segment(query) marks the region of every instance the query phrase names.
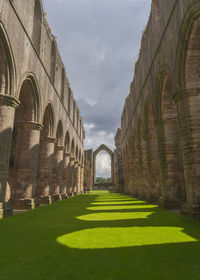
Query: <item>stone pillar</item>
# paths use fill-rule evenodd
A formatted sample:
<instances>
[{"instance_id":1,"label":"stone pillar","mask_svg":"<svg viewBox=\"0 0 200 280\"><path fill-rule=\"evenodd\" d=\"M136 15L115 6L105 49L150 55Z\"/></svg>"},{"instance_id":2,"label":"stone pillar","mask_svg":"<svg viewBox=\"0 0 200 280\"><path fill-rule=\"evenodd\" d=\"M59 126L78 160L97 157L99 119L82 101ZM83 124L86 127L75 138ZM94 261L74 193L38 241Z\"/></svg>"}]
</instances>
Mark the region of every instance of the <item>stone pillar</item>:
<instances>
[{"instance_id":1,"label":"stone pillar","mask_svg":"<svg viewBox=\"0 0 200 280\"><path fill-rule=\"evenodd\" d=\"M75 161L74 164L74 193L75 195L78 194L79 189L78 191L78 189L79 185L78 187L79 176L79 172L78 161Z\"/></svg>"},{"instance_id":2,"label":"stone pillar","mask_svg":"<svg viewBox=\"0 0 200 280\"><path fill-rule=\"evenodd\" d=\"M180 117L180 123L182 140L183 160L185 181L186 189L186 193L187 203L182 206L182 213L189 217L196 218L200 219L200 143L199 112L199 108L200 88L193 88L191 89L186 89L176 93L176 100L178 105L178 109Z\"/></svg>"},{"instance_id":3,"label":"stone pillar","mask_svg":"<svg viewBox=\"0 0 200 280\"><path fill-rule=\"evenodd\" d=\"M63 174L63 153L64 147L60 145L59 145L55 147L54 161L54 165L53 184L53 200L56 201L62 200L62 196L61 195L63 188L62 176Z\"/></svg>"},{"instance_id":4,"label":"stone pillar","mask_svg":"<svg viewBox=\"0 0 200 280\"><path fill-rule=\"evenodd\" d=\"M54 158L54 147L56 139L51 137L46 137L45 141L45 145L40 152L39 167L38 191L39 200L40 204L44 205L47 204L51 204L52 202L52 181Z\"/></svg>"},{"instance_id":5,"label":"stone pillar","mask_svg":"<svg viewBox=\"0 0 200 280\"><path fill-rule=\"evenodd\" d=\"M161 153L161 161L162 195L159 201L159 206L168 209L180 209L182 203L185 199L185 188L183 176L182 177L183 170L181 170L180 144L179 139L177 121L172 119L163 121L162 119L160 122L161 143L160 147Z\"/></svg>"},{"instance_id":6,"label":"stone pillar","mask_svg":"<svg viewBox=\"0 0 200 280\"><path fill-rule=\"evenodd\" d=\"M75 158L72 156L70 157L69 166L69 183L68 187L69 186L68 188L69 192L69 196L74 196L74 162Z\"/></svg>"},{"instance_id":7,"label":"stone pillar","mask_svg":"<svg viewBox=\"0 0 200 280\"><path fill-rule=\"evenodd\" d=\"M15 209L34 209L39 204L36 198L37 183L38 173L38 166L39 146L40 132L43 126L41 124L33 122L16 122L15 125L17 130L16 143L15 149L16 149L14 168L15 179L13 183L12 198L13 205Z\"/></svg>"},{"instance_id":8,"label":"stone pillar","mask_svg":"<svg viewBox=\"0 0 200 280\"><path fill-rule=\"evenodd\" d=\"M68 153L64 153L64 159L63 176L63 191L62 195L63 199L67 198L70 191L69 188L70 190L69 180L70 182L70 155L72 154Z\"/></svg>"},{"instance_id":9,"label":"stone pillar","mask_svg":"<svg viewBox=\"0 0 200 280\"><path fill-rule=\"evenodd\" d=\"M19 105L19 101L13 97L9 95L6 95L0 94L0 218L2 218L9 215L12 215L12 209L9 202L8 201L10 198L10 192L8 183L9 165L11 148L13 128L15 110Z\"/></svg>"},{"instance_id":10,"label":"stone pillar","mask_svg":"<svg viewBox=\"0 0 200 280\"><path fill-rule=\"evenodd\" d=\"M81 194L82 192L82 186L81 188L82 184L82 175L81 170L82 166L80 162L78 165L78 193Z\"/></svg>"},{"instance_id":11,"label":"stone pillar","mask_svg":"<svg viewBox=\"0 0 200 280\"><path fill-rule=\"evenodd\" d=\"M80 188L82 194L84 191L84 169L82 163L80 166Z\"/></svg>"}]
</instances>

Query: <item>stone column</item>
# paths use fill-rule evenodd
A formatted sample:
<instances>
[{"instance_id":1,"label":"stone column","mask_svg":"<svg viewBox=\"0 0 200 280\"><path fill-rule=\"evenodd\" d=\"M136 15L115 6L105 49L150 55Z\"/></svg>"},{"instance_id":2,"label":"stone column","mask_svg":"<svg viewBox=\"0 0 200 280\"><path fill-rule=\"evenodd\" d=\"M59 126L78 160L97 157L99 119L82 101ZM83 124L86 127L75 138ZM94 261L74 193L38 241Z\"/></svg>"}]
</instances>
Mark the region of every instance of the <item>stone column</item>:
<instances>
[{"instance_id":1,"label":"stone column","mask_svg":"<svg viewBox=\"0 0 200 280\"><path fill-rule=\"evenodd\" d=\"M69 179L70 175L70 155L72 154L68 153L64 153L64 159L63 176L63 194L62 192L63 199L67 198L68 196L70 185L69 186L70 177Z\"/></svg>"},{"instance_id":2,"label":"stone column","mask_svg":"<svg viewBox=\"0 0 200 280\"><path fill-rule=\"evenodd\" d=\"M200 123L199 114L199 109L200 101L199 103L200 93L200 88L193 88L191 89L186 89L176 93L176 100L178 105L178 109L180 117L180 123L182 140L183 160L185 181L186 189L186 193L187 203L182 206L182 213L187 216L200 219L200 132L199 121Z\"/></svg>"},{"instance_id":3,"label":"stone column","mask_svg":"<svg viewBox=\"0 0 200 280\"><path fill-rule=\"evenodd\" d=\"M81 193L84 193L84 169L82 164L80 164L80 187Z\"/></svg>"},{"instance_id":4,"label":"stone column","mask_svg":"<svg viewBox=\"0 0 200 280\"><path fill-rule=\"evenodd\" d=\"M74 164L74 193L75 195L78 194L78 186L79 174L78 161L75 161Z\"/></svg>"},{"instance_id":5,"label":"stone column","mask_svg":"<svg viewBox=\"0 0 200 280\"><path fill-rule=\"evenodd\" d=\"M17 130L16 143L15 149L16 149L14 168L15 180L13 183L12 199L13 205L15 209L32 209L39 205L39 204L36 198L37 183L38 175L38 166L39 146L40 132L43 126L41 124L33 122L16 122L15 125Z\"/></svg>"},{"instance_id":6,"label":"stone column","mask_svg":"<svg viewBox=\"0 0 200 280\"><path fill-rule=\"evenodd\" d=\"M0 94L0 218L2 218L9 215L12 215L12 209L9 202L8 201L10 198L10 192L8 183L9 165L11 148L13 128L15 110L19 105L19 101L13 97L9 95Z\"/></svg>"},{"instance_id":7,"label":"stone column","mask_svg":"<svg viewBox=\"0 0 200 280\"><path fill-rule=\"evenodd\" d=\"M38 192L39 200L40 204L44 205L53 203L52 202L52 178L54 159L54 147L56 139L51 137L46 137L45 142L45 147L41 147L44 150L40 151L39 173L38 186Z\"/></svg>"},{"instance_id":8,"label":"stone column","mask_svg":"<svg viewBox=\"0 0 200 280\"><path fill-rule=\"evenodd\" d=\"M162 195L159 201L159 206L164 208L171 209L180 209L182 203L185 199L185 189L183 177L182 175L183 171L181 169L180 146L180 141L179 143L180 135L178 135L178 130L177 121L172 119L163 121L162 119L160 122L160 134L161 134L160 138L161 146L160 144L161 157L162 191Z\"/></svg>"},{"instance_id":9,"label":"stone column","mask_svg":"<svg viewBox=\"0 0 200 280\"><path fill-rule=\"evenodd\" d=\"M78 193L81 194L82 192L82 188L81 186L82 182L81 184L82 179L81 176L82 178L81 169L82 165L80 162L78 165Z\"/></svg>"},{"instance_id":10,"label":"stone column","mask_svg":"<svg viewBox=\"0 0 200 280\"><path fill-rule=\"evenodd\" d=\"M74 196L74 161L75 159L72 155L70 158L68 170L69 173L67 174L69 175L68 180L69 178L68 184L68 189L70 198L72 196Z\"/></svg>"},{"instance_id":11,"label":"stone column","mask_svg":"<svg viewBox=\"0 0 200 280\"><path fill-rule=\"evenodd\" d=\"M63 153L64 147L59 145L56 147L54 158L54 165L55 165L53 177L54 178L53 183L53 200L56 201L62 200L62 196L61 195L63 187L62 177L63 171Z\"/></svg>"}]
</instances>

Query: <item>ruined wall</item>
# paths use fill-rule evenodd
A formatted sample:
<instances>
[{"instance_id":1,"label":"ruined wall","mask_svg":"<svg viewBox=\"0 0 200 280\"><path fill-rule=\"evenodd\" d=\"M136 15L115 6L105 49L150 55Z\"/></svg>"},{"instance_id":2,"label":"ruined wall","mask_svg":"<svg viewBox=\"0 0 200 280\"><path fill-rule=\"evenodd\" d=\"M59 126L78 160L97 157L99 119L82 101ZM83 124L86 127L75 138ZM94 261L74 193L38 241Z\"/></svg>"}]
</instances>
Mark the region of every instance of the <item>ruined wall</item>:
<instances>
[{"instance_id":1,"label":"ruined wall","mask_svg":"<svg viewBox=\"0 0 200 280\"><path fill-rule=\"evenodd\" d=\"M121 137L121 129L118 129L115 136L115 148L116 146L114 153L114 185L116 186L116 190L117 190L120 192L124 192L124 175L123 158L122 154Z\"/></svg>"},{"instance_id":2,"label":"ruined wall","mask_svg":"<svg viewBox=\"0 0 200 280\"><path fill-rule=\"evenodd\" d=\"M33 208L40 203L49 203L53 200L57 200L82 191L83 187L83 176L84 150L83 146L84 134L82 119L66 74L66 70L60 56L56 41L45 18L41 0L0 0L0 200L1 204L0 217L11 213L11 205L16 208Z\"/></svg>"},{"instance_id":3,"label":"ruined wall","mask_svg":"<svg viewBox=\"0 0 200 280\"><path fill-rule=\"evenodd\" d=\"M136 63L134 77L130 87L130 93L126 100L121 119L122 143L125 179L125 191L150 201L159 202L160 206L168 208L181 208L183 213L191 217L200 218L200 133L199 125L200 121L200 93L199 86L200 82L199 73L200 47L199 43L200 35L200 1L190 0L153 0L150 17L142 38L141 47L138 61Z\"/></svg>"},{"instance_id":4,"label":"ruined wall","mask_svg":"<svg viewBox=\"0 0 200 280\"><path fill-rule=\"evenodd\" d=\"M92 190L93 188L94 175L93 174L93 150L91 149L89 150L85 150L85 159L84 157L85 161L84 165L85 171L85 176L84 189L87 191Z\"/></svg>"}]
</instances>

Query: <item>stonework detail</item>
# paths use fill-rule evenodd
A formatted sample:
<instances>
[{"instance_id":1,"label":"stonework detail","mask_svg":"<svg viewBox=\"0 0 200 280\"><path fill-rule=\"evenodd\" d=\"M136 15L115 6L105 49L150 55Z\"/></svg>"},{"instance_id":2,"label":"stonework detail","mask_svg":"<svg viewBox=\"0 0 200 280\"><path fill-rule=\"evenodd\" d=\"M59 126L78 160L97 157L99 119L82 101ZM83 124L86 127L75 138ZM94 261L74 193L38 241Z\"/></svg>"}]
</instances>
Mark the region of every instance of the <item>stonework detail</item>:
<instances>
[{"instance_id":1,"label":"stonework detail","mask_svg":"<svg viewBox=\"0 0 200 280\"><path fill-rule=\"evenodd\" d=\"M200 119L200 82L199 73L200 51L200 1L153 0L151 12L148 23L142 37L139 59L136 63L134 77L130 87L130 93L126 99L121 118L121 146L123 158L124 174L124 192L152 202L157 202L162 207L173 209L181 209L182 213L190 217L200 218L200 131L199 127Z\"/></svg>"},{"instance_id":2,"label":"stonework detail","mask_svg":"<svg viewBox=\"0 0 200 280\"><path fill-rule=\"evenodd\" d=\"M76 156L76 165L79 164L83 167L84 153L83 141L84 137L83 122L65 71L55 39L51 32L43 11L42 1L38 0L14 1L0 0L0 118L0 217L12 214L12 209L31 209L36 207L40 204L46 204L83 192L83 168L80 168L76 172L75 162L70 159ZM78 157L75 153L75 146L78 151Z\"/></svg>"}]
</instances>

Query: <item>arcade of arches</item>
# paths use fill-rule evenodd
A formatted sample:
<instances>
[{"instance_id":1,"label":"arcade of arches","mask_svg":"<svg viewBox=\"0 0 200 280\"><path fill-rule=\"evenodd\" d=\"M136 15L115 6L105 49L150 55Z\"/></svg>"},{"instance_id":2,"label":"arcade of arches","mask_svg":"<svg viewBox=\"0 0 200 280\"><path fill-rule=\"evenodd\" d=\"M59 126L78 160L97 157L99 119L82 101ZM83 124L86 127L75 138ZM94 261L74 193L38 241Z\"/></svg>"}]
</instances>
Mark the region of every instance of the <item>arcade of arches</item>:
<instances>
[{"instance_id":1,"label":"arcade of arches","mask_svg":"<svg viewBox=\"0 0 200 280\"><path fill-rule=\"evenodd\" d=\"M90 150L84 151L83 143L85 135L82 119L66 74L55 38L52 34L44 14L41 0L32 0L20 1L2 0L0 4L0 61L0 217L11 214L13 209L32 209L40 204L44 205L83 192L84 170L87 175L85 181L85 189L92 189L95 181L96 155L103 150L107 151L111 158L112 181L113 189L146 200L157 203L162 207L170 209L179 209L187 216L200 219L200 74L199 70L200 60L200 0L180 0L152 0L152 7L148 23L142 37L141 48L129 94L126 99L121 118L121 127L117 131L115 138L116 149L112 152L106 145L101 145L96 151Z\"/></svg>"},{"instance_id":2,"label":"arcade of arches","mask_svg":"<svg viewBox=\"0 0 200 280\"><path fill-rule=\"evenodd\" d=\"M51 32L44 15L42 4L40 0L12 1L0 1L1 18L0 29L0 218L12 214L12 209L32 209L40 204L44 205L83 192L83 176L84 150L83 146L84 134L83 123L68 80L65 74L65 69L58 50L55 39ZM25 45L27 50L21 51ZM15 32L12 31L15 25ZM28 20L33 17L33 21Z\"/></svg>"}]
</instances>

